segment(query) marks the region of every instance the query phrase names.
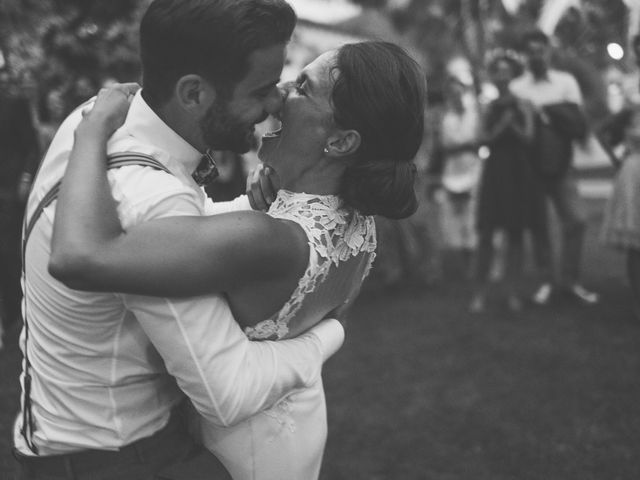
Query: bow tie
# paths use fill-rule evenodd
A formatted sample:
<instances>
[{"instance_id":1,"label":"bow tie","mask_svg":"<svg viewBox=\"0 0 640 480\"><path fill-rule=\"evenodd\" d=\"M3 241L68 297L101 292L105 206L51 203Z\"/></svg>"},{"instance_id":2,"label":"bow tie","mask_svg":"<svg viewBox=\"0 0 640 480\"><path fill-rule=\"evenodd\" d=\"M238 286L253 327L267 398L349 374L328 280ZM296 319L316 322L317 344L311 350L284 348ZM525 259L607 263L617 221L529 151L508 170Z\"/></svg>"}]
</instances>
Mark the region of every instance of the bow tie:
<instances>
[{"instance_id":1,"label":"bow tie","mask_svg":"<svg viewBox=\"0 0 640 480\"><path fill-rule=\"evenodd\" d=\"M199 186L205 186L211 183L214 179L218 177L219 172L211 151L207 150L202 156L200 163L192 175L193 178Z\"/></svg>"}]
</instances>

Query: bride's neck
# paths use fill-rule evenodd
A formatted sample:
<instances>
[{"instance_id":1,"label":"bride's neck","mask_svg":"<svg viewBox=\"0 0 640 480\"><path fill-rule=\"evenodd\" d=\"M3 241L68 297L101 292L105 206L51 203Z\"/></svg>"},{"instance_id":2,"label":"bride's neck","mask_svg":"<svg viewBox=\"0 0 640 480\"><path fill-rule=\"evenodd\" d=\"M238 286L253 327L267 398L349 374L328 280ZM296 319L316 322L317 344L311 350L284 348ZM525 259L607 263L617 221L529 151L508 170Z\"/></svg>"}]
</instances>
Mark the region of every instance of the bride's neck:
<instances>
[{"instance_id":1,"label":"bride's neck","mask_svg":"<svg viewBox=\"0 0 640 480\"><path fill-rule=\"evenodd\" d=\"M326 164L319 168L311 169L304 172L296 178L283 181L281 187L292 192L319 195L337 195L340 190L342 176L344 172L344 168L340 166L334 166Z\"/></svg>"}]
</instances>

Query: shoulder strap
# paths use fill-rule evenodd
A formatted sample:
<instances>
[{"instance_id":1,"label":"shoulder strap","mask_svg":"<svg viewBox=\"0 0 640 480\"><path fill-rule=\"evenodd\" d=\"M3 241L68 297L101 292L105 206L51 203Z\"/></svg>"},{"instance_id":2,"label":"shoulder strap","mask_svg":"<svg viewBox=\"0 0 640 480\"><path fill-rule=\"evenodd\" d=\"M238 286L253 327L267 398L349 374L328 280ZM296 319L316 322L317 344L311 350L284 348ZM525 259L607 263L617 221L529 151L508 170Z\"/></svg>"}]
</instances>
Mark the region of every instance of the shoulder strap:
<instances>
[{"instance_id":1,"label":"shoulder strap","mask_svg":"<svg viewBox=\"0 0 640 480\"><path fill-rule=\"evenodd\" d=\"M38 450L32 439L35 428L31 405L31 366L28 353L29 327L27 320L27 298L24 294L24 347L23 362L24 368L22 410L22 424L21 433L25 439L27 445L37 456ZM171 174L167 168L153 157L136 152L124 152L107 156L107 169L119 168L124 166L135 165L150 167ZM22 260L23 276L25 276L25 263L26 245L32 230L45 208L58 198L61 184L61 180L57 181L42 199L28 222L25 213L22 247Z\"/></svg>"}]
</instances>

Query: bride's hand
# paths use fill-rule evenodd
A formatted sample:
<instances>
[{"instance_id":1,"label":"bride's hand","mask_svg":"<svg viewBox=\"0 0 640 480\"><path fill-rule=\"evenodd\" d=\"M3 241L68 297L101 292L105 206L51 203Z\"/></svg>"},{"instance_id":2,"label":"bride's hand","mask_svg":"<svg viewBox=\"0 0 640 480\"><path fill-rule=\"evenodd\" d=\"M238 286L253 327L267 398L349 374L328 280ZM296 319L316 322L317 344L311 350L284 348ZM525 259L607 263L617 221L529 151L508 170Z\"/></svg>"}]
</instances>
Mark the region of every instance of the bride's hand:
<instances>
[{"instance_id":1,"label":"bride's hand","mask_svg":"<svg viewBox=\"0 0 640 480\"><path fill-rule=\"evenodd\" d=\"M85 108L82 113L83 115L81 126L98 129L107 136L111 136L125 121L131 101L136 93L141 87L135 83L129 83L117 84L102 88L99 92L93 105Z\"/></svg>"},{"instance_id":2,"label":"bride's hand","mask_svg":"<svg viewBox=\"0 0 640 480\"><path fill-rule=\"evenodd\" d=\"M246 187L246 192L251 206L253 210L267 211L275 199L278 191L280 188L280 183L276 173L270 167L266 167L260 162L247 178Z\"/></svg>"}]
</instances>

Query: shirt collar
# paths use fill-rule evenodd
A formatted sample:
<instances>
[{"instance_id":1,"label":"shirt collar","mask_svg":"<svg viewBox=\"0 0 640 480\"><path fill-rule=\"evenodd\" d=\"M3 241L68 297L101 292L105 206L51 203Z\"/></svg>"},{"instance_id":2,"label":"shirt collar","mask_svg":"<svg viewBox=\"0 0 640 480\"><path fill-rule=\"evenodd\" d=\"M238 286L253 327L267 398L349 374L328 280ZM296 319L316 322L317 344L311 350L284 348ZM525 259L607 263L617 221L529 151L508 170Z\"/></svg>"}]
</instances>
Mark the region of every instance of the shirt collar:
<instances>
[{"instance_id":1,"label":"shirt collar","mask_svg":"<svg viewBox=\"0 0 640 480\"><path fill-rule=\"evenodd\" d=\"M203 154L190 144L176 132L167 125L152 109L143 98L140 90L135 95L132 101L126 121L126 129L128 134L165 152L170 156L174 163L180 166L184 174L189 176L196 170ZM166 165L170 170L175 165Z\"/></svg>"}]
</instances>

